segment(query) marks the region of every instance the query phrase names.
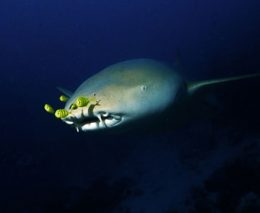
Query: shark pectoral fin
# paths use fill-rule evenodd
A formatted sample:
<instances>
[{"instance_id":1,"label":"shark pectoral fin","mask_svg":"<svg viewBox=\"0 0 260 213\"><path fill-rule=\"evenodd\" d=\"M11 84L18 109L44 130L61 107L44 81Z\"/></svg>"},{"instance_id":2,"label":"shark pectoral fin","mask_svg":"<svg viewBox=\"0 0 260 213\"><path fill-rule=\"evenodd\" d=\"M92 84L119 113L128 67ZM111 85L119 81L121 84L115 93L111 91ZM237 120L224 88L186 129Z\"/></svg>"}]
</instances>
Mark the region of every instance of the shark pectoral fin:
<instances>
[{"instance_id":1,"label":"shark pectoral fin","mask_svg":"<svg viewBox=\"0 0 260 213\"><path fill-rule=\"evenodd\" d=\"M62 93L70 98L72 96L73 92L70 91L61 87L56 87L57 89L58 90Z\"/></svg>"},{"instance_id":2,"label":"shark pectoral fin","mask_svg":"<svg viewBox=\"0 0 260 213\"><path fill-rule=\"evenodd\" d=\"M203 88L210 87L216 85L218 85L224 83L229 83L227 82L242 80L251 78L260 77L260 73L257 73L253 74L246 75L231 77L218 79L208 80L191 83L188 84L188 94L192 95L198 91Z\"/></svg>"}]
</instances>

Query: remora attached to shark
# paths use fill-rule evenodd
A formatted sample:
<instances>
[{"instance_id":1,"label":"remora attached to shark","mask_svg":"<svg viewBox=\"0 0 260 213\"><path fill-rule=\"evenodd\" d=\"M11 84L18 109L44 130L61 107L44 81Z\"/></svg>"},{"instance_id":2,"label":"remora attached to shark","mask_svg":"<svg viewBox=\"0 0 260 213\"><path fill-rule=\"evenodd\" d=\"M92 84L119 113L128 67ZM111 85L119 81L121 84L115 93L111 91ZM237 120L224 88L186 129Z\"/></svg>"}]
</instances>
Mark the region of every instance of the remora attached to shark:
<instances>
[{"instance_id":1,"label":"remora attached to shark","mask_svg":"<svg viewBox=\"0 0 260 213\"><path fill-rule=\"evenodd\" d=\"M187 84L181 76L173 69L161 62L150 59L133 59L115 64L108 67L83 82L72 95L67 90L62 90L69 98L65 104L65 108L57 113L59 117L63 121L69 125L75 127L77 131L83 131L111 129L115 129L119 127L126 128L129 126L134 126L145 123L152 123L157 118L163 115L167 117L167 112L173 109L184 99L191 97L202 88L212 85L235 80L256 76L257 74L235 77L197 82L192 84ZM159 126L163 123L153 123ZM48 105L46 110L48 111L50 106ZM74 104L80 101L80 104ZM85 104L81 103L85 100ZM53 108L49 111L53 112Z\"/></svg>"}]
</instances>

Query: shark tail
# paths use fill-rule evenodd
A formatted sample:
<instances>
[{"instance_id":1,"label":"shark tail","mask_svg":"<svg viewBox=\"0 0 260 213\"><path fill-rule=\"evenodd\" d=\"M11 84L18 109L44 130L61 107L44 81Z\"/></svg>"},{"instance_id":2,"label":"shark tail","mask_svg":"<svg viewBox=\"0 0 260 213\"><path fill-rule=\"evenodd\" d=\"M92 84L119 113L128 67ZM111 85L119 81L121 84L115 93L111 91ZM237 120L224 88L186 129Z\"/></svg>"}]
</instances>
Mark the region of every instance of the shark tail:
<instances>
[{"instance_id":1,"label":"shark tail","mask_svg":"<svg viewBox=\"0 0 260 213\"><path fill-rule=\"evenodd\" d=\"M188 84L188 94L192 95L193 94L202 88L214 85L228 82L233 81L241 80L249 78L260 77L260 73L253 73L255 74L251 74L239 76L225 78L217 79L208 80L202 81L191 83Z\"/></svg>"}]
</instances>

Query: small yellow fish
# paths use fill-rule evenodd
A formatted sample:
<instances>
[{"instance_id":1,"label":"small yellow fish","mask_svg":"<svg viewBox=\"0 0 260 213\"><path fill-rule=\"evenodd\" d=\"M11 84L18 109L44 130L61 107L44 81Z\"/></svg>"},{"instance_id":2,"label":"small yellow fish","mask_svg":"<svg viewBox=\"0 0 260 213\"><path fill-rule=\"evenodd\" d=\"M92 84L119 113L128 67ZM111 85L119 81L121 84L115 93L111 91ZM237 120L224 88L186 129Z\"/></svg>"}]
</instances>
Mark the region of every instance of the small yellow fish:
<instances>
[{"instance_id":1,"label":"small yellow fish","mask_svg":"<svg viewBox=\"0 0 260 213\"><path fill-rule=\"evenodd\" d=\"M85 97L81 96L77 98L75 102L75 105L78 107L82 107L87 106L88 102L89 104L89 99Z\"/></svg>"},{"instance_id":2,"label":"small yellow fish","mask_svg":"<svg viewBox=\"0 0 260 213\"><path fill-rule=\"evenodd\" d=\"M51 114L55 114L53 113L55 112L52 106L48 104L45 104L44 107L45 111Z\"/></svg>"},{"instance_id":3,"label":"small yellow fish","mask_svg":"<svg viewBox=\"0 0 260 213\"><path fill-rule=\"evenodd\" d=\"M58 109L57 111L56 109L55 116L56 118L60 118L61 119L67 117L69 113L66 109Z\"/></svg>"},{"instance_id":4,"label":"small yellow fish","mask_svg":"<svg viewBox=\"0 0 260 213\"><path fill-rule=\"evenodd\" d=\"M62 102L66 102L69 98L67 96L61 95L59 98L60 101Z\"/></svg>"},{"instance_id":5,"label":"small yellow fish","mask_svg":"<svg viewBox=\"0 0 260 213\"><path fill-rule=\"evenodd\" d=\"M78 108L76 104L73 103L70 107L70 110L74 110Z\"/></svg>"}]
</instances>

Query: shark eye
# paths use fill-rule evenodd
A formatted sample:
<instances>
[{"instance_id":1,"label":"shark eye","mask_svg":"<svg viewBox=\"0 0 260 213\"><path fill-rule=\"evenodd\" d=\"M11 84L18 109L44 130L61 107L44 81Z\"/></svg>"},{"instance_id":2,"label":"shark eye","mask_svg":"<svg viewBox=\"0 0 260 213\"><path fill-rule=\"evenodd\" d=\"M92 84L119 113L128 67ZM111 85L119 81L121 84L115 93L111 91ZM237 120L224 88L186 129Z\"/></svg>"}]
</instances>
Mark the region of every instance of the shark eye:
<instances>
[{"instance_id":1,"label":"shark eye","mask_svg":"<svg viewBox=\"0 0 260 213\"><path fill-rule=\"evenodd\" d=\"M147 86L146 85L142 85L141 88L142 91L146 91L147 90Z\"/></svg>"}]
</instances>

